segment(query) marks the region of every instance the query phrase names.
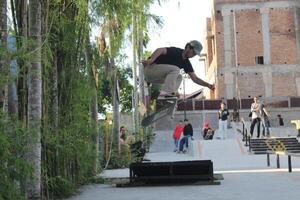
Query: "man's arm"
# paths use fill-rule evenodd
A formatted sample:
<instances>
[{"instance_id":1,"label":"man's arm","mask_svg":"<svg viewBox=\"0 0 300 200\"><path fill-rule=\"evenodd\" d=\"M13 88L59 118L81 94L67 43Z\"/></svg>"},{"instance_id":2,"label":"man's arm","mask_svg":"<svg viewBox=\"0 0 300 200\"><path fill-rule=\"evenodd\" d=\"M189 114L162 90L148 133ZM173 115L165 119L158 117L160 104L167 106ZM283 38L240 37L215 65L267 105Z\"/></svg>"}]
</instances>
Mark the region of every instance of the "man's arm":
<instances>
[{"instance_id":1,"label":"man's arm","mask_svg":"<svg viewBox=\"0 0 300 200\"><path fill-rule=\"evenodd\" d=\"M255 110L255 106L254 108L255 104L253 102L251 105L251 112L254 112Z\"/></svg>"},{"instance_id":2,"label":"man's arm","mask_svg":"<svg viewBox=\"0 0 300 200\"><path fill-rule=\"evenodd\" d=\"M153 64L156 59L161 55L165 55L167 52L167 48L160 48L156 49L152 54L151 57L147 60L143 60L141 61L145 67L146 66Z\"/></svg>"},{"instance_id":3,"label":"man's arm","mask_svg":"<svg viewBox=\"0 0 300 200\"><path fill-rule=\"evenodd\" d=\"M263 110L268 117L270 117L270 115L264 107Z\"/></svg>"},{"instance_id":4,"label":"man's arm","mask_svg":"<svg viewBox=\"0 0 300 200\"><path fill-rule=\"evenodd\" d=\"M199 78L198 78L194 72L189 72L188 74L193 81L194 82L199 85L207 87L212 90L216 89L214 88L216 87L212 84L210 84Z\"/></svg>"}]
</instances>

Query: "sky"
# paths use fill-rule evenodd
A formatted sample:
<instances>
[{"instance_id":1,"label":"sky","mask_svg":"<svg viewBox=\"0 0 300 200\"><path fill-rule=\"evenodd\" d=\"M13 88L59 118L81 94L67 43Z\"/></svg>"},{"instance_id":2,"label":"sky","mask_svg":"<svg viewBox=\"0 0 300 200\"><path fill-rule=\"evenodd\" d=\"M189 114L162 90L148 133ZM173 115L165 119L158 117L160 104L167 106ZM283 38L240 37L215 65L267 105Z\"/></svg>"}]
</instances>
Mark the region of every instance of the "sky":
<instances>
[{"instance_id":1,"label":"sky","mask_svg":"<svg viewBox=\"0 0 300 200\"><path fill-rule=\"evenodd\" d=\"M157 28L150 31L150 41L146 49L153 52L156 48L163 47L175 46L183 49L186 43L192 40L197 40L203 43L204 35L206 24L206 18L211 16L212 0L169 0L165 2L162 1L161 6L154 4L151 8L151 13L162 17L164 24L161 29ZM190 60L193 66L195 72L198 77L204 79L204 63L199 61L199 57L196 56ZM198 90L203 87L193 83L189 78L186 82L186 93L188 94ZM182 84L179 90L179 92L183 93Z\"/></svg>"},{"instance_id":2,"label":"sky","mask_svg":"<svg viewBox=\"0 0 300 200\"><path fill-rule=\"evenodd\" d=\"M155 4L151 6L151 13L161 17L164 24L162 28L158 28L155 26L151 26L156 28L151 30L150 31L150 42L145 50L153 52L156 48L163 47L175 46L183 49L186 43L192 40L197 40L203 43L204 35L206 24L206 18L211 16L212 2L214 0L161 0L161 5ZM204 63L199 61L199 57L196 56L190 60L193 66L195 72L198 77L204 79ZM198 90L203 87L193 83L190 79L186 79L186 93L188 94ZM96 37L99 33L99 27L94 27L92 32L93 32L91 39L94 41ZM179 92L183 93L182 84L179 90ZM128 54L129 58L132 56ZM125 52L131 52L130 50Z\"/></svg>"}]
</instances>

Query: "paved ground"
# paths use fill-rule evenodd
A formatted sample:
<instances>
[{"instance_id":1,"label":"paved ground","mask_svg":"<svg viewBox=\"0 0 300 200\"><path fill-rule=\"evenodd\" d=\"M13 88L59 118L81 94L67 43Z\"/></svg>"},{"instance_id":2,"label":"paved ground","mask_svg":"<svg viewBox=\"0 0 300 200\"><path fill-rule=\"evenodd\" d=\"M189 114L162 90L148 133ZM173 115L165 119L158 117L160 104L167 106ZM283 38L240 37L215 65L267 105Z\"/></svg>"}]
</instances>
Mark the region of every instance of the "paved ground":
<instances>
[{"instance_id":1,"label":"paved ground","mask_svg":"<svg viewBox=\"0 0 300 200\"><path fill-rule=\"evenodd\" d=\"M202 200L216 200L220 199L229 200L271 200L294 199L299 199L300 195L300 158L293 158L293 166L294 168L292 173L287 173L287 158L281 155L281 169L276 169L275 162L275 157L271 156L271 167L267 167L266 162L266 155L252 155L248 153L247 148L244 147L239 135L234 133L234 129L230 129L226 140L219 140L205 141L198 138L193 142L192 149L188 154L177 154L172 151L172 141L165 139L169 137L170 132L165 132L157 133L156 139L150 153L146 155L152 161L172 161L187 160L210 159L213 161L215 173L222 173L224 177L220 185L210 186L174 186L152 187L122 188L117 188L112 185L101 184L85 186L80 189L80 194L69 199L74 200L94 200L98 199L117 200L136 200L140 199L147 200ZM104 177L129 177L128 169L120 169L116 170L107 170L101 175Z\"/></svg>"}]
</instances>

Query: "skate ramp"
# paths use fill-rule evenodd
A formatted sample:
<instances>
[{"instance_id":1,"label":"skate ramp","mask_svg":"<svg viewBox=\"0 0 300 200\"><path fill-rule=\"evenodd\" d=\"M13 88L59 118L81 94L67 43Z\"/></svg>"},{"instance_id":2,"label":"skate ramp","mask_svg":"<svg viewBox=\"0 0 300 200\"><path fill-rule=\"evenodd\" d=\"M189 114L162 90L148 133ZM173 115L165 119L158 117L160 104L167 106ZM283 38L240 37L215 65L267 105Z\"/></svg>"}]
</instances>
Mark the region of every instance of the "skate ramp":
<instances>
[{"instance_id":1,"label":"skate ramp","mask_svg":"<svg viewBox=\"0 0 300 200\"><path fill-rule=\"evenodd\" d=\"M173 132L173 130L158 130L160 131L155 131L155 135L154 140L150 147L150 152L154 153L161 152L173 152L175 145L174 146L174 141L172 136ZM194 134L193 138L196 140L198 140L202 137L200 133L200 129L196 128L194 130Z\"/></svg>"}]
</instances>

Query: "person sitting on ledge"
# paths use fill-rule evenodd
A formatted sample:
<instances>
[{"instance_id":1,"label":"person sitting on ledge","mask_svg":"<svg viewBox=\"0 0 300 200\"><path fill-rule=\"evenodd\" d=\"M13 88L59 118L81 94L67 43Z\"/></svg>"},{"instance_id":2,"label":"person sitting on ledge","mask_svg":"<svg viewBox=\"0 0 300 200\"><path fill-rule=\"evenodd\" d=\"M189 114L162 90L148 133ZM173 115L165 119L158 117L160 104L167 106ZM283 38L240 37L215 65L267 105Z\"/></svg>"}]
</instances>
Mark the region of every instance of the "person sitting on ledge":
<instances>
[{"instance_id":1,"label":"person sitting on ledge","mask_svg":"<svg viewBox=\"0 0 300 200\"><path fill-rule=\"evenodd\" d=\"M206 121L204 124L202 129L203 133L203 139L206 140L212 140L214 135L214 130L210 127L208 122Z\"/></svg>"}]
</instances>

